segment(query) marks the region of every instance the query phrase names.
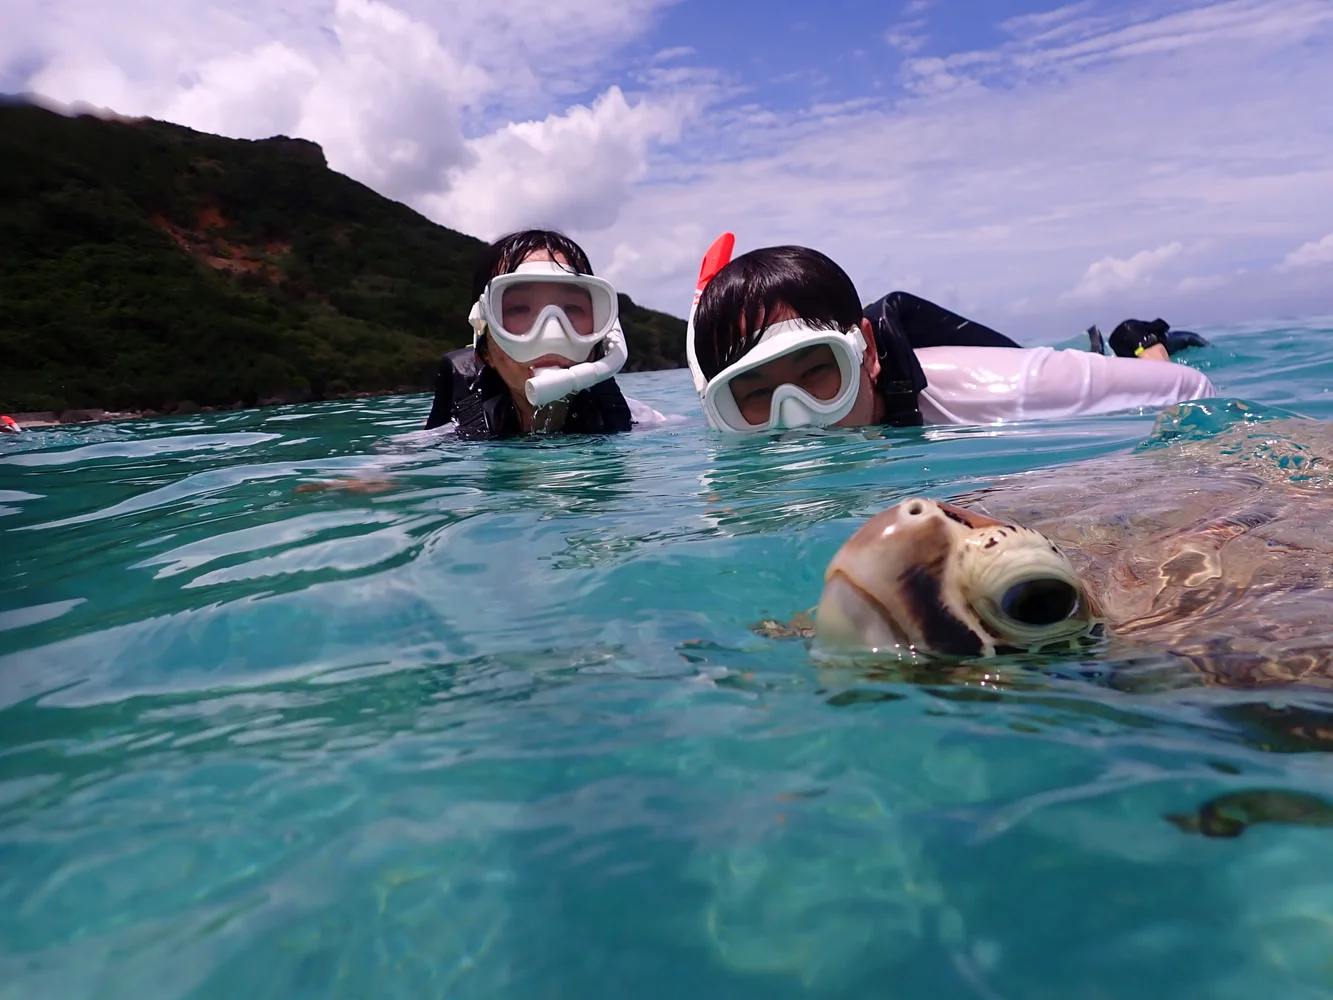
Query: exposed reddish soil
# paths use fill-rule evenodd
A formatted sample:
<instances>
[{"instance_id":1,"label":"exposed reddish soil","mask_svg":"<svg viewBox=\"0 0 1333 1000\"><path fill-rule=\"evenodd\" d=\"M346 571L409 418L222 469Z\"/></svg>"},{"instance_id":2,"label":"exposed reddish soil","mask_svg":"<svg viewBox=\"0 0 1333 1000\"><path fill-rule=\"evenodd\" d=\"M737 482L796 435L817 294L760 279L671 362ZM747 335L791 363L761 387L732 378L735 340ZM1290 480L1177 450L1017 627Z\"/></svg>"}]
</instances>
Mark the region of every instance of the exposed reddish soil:
<instances>
[{"instance_id":1,"label":"exposed reddish soil","mask_svg":"<svg viewBox=\"0 0 1333 1000\"><path fill-rule=\"evenodd\" d=\"M232 273L257 272L262 270L271 282L280 282L283 276L279 264L280 258L290 252L291 244L281 241L269 241L262 248L229 241L216 230L226 230L229 224L216 205L200 207L196 215L196 228L188 229L175 225L158 213L151 220L172 238L180 247L217 270Z\"/></svg>"}]
</instances>

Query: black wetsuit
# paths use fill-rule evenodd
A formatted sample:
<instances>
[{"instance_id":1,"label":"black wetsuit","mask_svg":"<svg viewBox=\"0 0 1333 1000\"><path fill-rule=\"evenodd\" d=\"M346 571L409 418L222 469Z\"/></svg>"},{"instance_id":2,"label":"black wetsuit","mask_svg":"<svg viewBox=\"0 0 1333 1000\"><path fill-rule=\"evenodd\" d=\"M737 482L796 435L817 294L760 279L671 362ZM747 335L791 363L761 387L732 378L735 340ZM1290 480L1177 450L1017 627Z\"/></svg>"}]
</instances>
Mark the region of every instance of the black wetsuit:
<instances>
[{"instance_id":1,"label":"black wetsuit","mask_svg":"<svg viewBox=\"0 0 1333 1000\"><path fill-rule=\"evenodd\" d=\"M1002 347L1018 348L1022 346L1006 336L908 292L894 291L865 308L864 316L871 321L878 337L881 327L896 327L913 350L941 346Z\"/></svg>"},{"instance_id":2,"label":"black wetsuit","mask_svg":"<svg viewBox=\"0 0 1333 1000\"><path fill-rule=\"evenodd\" d=\"M472 346L444 354L437 374L433 404L425 426L430 429L452 421L457 423L459 438L471 440L508 438L523 434L518 415L508 388L495 370L481 362ZM613 378L567 397L568 409L562 433L616 433L631 430L633 420L627 403Z\"/></svg>"},{"instance_id":3,"label":"black wetsuit","mask_svg":"<svg viewBox=\"0 0 1333 1000\"><path fill-rule=\"evenodd\" d=\"M1020 348L1019 344L997 332L910 293L896 290L867 306L862 315L870 321L875 336L881 369L875 388L884 402L884 423L895 426L919 426L924 422L917 401L918 394L927 387L927 379L913 351L924 348L942 346L998 347Z\"/></svg>"}]
</instances>

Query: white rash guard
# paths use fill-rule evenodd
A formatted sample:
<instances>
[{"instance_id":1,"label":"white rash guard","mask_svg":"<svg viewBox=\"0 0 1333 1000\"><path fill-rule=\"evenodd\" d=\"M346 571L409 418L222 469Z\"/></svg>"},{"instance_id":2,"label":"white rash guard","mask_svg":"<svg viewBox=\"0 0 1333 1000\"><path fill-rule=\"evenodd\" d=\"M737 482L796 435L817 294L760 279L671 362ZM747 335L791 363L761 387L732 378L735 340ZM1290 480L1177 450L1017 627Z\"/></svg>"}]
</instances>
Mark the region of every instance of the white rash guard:
<instances>
[{"instance_id":1,"label":"white rash guard","mask_svg":"<svg viewBox=\"0 0 1333 1000\"><path fill-rule=\"evenodd\" d=\"M1214 386L1203 372L1174 362L1101 355L1073 349L1040 348L946 347L921 348L915 351L929 384L917 397L924 424L984 424L1033 419L1058 419L1138 408L1160 409L1178 402L1217 396Z\"/></svg>"},{"instance_id":2,"label":"white rash guard","mask_svg":"<svg viewBox=\"0 0 1333 1000\"><path fill-rule=\"evenodd\" d=\"M630 410L633 428L649 428L659 426L671 422L670 418L640 400L626 395L624 398Z\"/></svg>"}]
</instances>

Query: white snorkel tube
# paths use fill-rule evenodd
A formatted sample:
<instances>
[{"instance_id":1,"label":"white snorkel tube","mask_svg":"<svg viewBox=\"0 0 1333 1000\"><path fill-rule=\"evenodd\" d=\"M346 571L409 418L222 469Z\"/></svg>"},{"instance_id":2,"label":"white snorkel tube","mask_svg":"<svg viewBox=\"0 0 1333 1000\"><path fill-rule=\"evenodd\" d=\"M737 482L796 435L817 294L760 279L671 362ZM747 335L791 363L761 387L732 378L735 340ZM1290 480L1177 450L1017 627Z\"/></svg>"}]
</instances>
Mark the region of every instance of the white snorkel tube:
<instances>
[{"instance_id":1,"label":"white snorkel tube","mask_svg":"<svg viewBox=\"0 0 1333 1000\"><path fill-rule=\"evenodd\" d=\"M493 277L468 316L474 331L474 349L483 334L489 334L503 352L518 363L527 363L552 354L575 363L568 367L554 366L535 368L531 377L525 381L525 397L533 407L542 407L617 375L628 359L627 343L619 321L617 292L609 282L591 275L573 273L553 260L523 262L515 271ZM569 285L571 290L586 295L592 313L589 332L580 332L564 307L555 303L541 304L535 318L506 324L504 306L505 291L521 293L526 286ZM604 344L605 354L597 360L588 360L598 344ZM570 299L570 309L578 304Z\"/></svg>"},{"instance_id":2,"label":"white snorkel tube","mask_svg":"<svg viewBox=\"0 0 1333 1000\"><path fill-rule=\"evenodd\" d=\"M628 359L627 345L618 320L614 327L603 339L607 351L602 358L594 361L587 361L565 368L554 367L535 369L533 376L525 382L525 397L535 407L541 407L572 394L582 391L616 375Z\"/></svg>"}]
</instances>

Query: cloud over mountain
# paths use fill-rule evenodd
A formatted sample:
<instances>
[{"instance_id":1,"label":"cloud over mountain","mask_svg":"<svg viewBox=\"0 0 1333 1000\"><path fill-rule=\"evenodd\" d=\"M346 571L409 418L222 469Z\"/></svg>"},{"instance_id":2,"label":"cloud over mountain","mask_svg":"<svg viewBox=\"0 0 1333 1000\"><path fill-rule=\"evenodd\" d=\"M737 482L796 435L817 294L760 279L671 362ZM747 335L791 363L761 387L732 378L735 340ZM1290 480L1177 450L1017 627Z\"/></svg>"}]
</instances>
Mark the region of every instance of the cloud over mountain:
<instances>
[{"instance_id":1,"label":"cloud over mountain","mask_svg":"<svg viewBox=\"0 0 1333 1000\"><path fill-rule=\"evenodd\" d=\"M775 7L749 13L746 45L708 47L715 9L702 0L582 0L561 6L525 0L490 6L459 0L291 0L285 4L67 0L15 0L11 31L0 41L0 90L26 89L239 136L296 134L322 143L331 165L449 225L486 238L526 224L567 228L635 299L683 314L702 249L723 228L738 233L738 250L784 241L817 245L845 265L867 301L900 282L1026 339L1052 337L1144 309L1188 325L1251 315L1333 310L1325 266L1333 221L1333 65L1333 5L1326 0L1086 0L1061 6L1039 3L999 24L986 23L988 6L911 2L886 9L861 50L835 40L836 63L812 49L809 67L756 59L791 29ZM884 65L890 85L821 97L858 57ZM964 35L949 19L965 15L988 30ZM663 28L674 12L690 32Z\"/></svg>"}]
</instances>

